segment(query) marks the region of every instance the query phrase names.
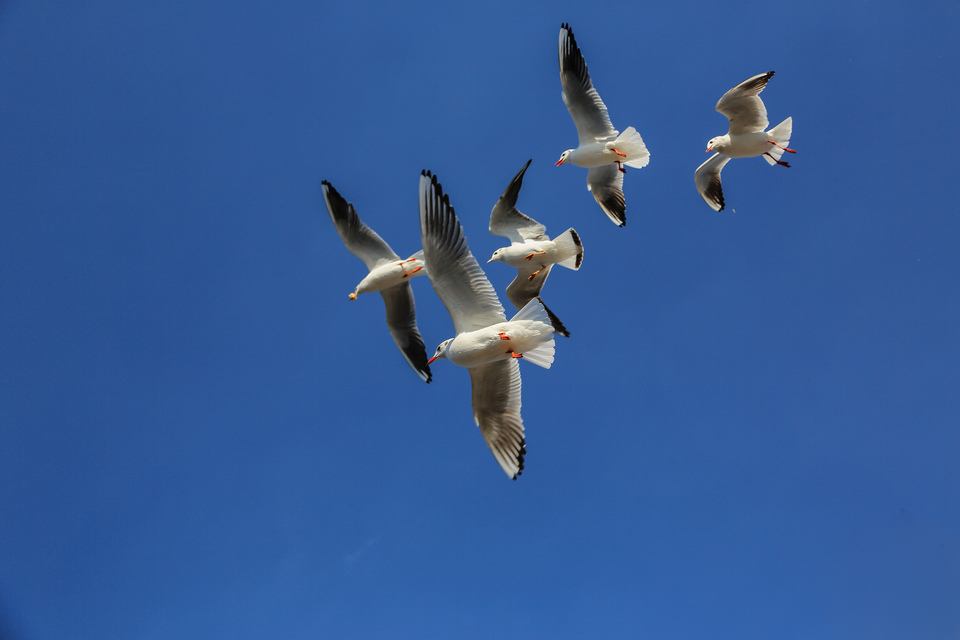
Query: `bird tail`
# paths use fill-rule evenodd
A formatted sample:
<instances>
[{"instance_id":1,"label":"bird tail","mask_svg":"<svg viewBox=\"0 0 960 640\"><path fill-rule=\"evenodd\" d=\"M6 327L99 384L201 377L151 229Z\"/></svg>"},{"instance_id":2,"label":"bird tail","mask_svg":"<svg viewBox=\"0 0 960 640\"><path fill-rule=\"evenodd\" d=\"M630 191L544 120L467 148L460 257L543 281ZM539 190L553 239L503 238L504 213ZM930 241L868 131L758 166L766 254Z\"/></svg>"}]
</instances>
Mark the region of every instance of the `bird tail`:
<instances>
[{"instance_id":1,"label":"bird tail","mask_svg":"<svg viewBox=\"0 0 960 640\"><path fill-rule=\"evenodd\" d=\"M519 321L523 320L543 324L541 335L545 335L549 338L534 348L523 351L522 358L548 370L554 361L555 345L553 335L554 329L549 316L544 306L538 297L533 297L510 321Z\"/></svg>"},{"instance_id":2,"label":"bird tail","mask_svg":"<svg viewBox=\"0 0 960 640\"><path fill-rule=\"evenodd\" d=\"M621 163L627 166L638 169L646 166L649 162L650 154L641 136L634 127L630 126L618 136L614 142L615 148L622 153L626 153L628 158Z\"/></svg>"},{"instance_id":3,"label":"bird tail","mask_svg":"<svg viewBox=\"0 0 960 640\"><path fill-rule=\"evenodd\" d=\"M416 259L421 262L422 274L427 274L427 267L424 256L424 252L422 249L411 256L407 259L410 260ZM413 275L422 275L418 273Z\"/></svg>"},{"instance_id":4,"label":"bird tail","mask_svg":"<svg viewBox=\"0 0 960 640\"><path fill-rule=\"evenodd\" d=\"M792 117L789 117L772 129L767 132L770 139L777 143L777 145L771 145L771 148L762 156L770 165L774 165L780 159L784 152L780 146L787 147L792 133Z\"/></svg>"},{"instance_id":5,"label":"bird tail","mask_svg":"<svg viewBox=\"0 0 960 640\"><path fill-rule=\"evenodd\" d=\"M556 262L558 265L574 270L578 270L582 264L583 249L579 235L572 227L553 240L558 248L558 256L562 258Z\"/></svg>"}]
</instances>

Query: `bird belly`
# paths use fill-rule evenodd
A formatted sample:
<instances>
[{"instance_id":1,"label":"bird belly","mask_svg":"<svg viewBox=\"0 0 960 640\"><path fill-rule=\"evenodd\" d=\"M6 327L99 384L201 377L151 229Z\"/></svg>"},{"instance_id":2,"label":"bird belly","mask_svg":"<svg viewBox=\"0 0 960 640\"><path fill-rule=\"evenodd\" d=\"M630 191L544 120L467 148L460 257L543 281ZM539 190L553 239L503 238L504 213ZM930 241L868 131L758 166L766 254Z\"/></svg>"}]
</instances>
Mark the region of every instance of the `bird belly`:
<instances>
[{"instance_id":1,"label":"bird belly","mask_svg":"<svg viewBox=\"0 0 960 640\"><path fill-rule=\"evenodd\" d=\"M722 153L733 158L742 158L759 156L768 151L770 138L765 131L756 132L731 136L730 145L723 149Z\"/></svg>"},{"instance_id":2,"label":"bird belly","mask_svg":"<svg viewBox=\"0 0 960 640\"><path fill-rule=\"evenodd\" d=\"M571 153L568 160L573 164L580 167L589 168L611 164L621 157L607 147L608 142L604 141L580 146Z\"/></svg>"},{"instance_id":3,"label":"bird belly","mask_svg":"<svg viewBox=\"0 0 960 640\"><path fill-rule=\"evenodd\" d=\"M515 243L503 251L503 262L515 268L521 269L532 264L551 264L550 251L554 242L526 242L524 243ZM536 253L541 251L547 251L547 253L535 255L531 260L527 260L526 256Z\"/></svg>"},{"instance_id":4,"label":"bird belly","mask_svg":"<svg viewBox=\"0 0 960 640\"><path fill-rule=\"evenodd\" d=\"M459 334L449 346L447 352L447 358L455 364L465 367L472 367L512 357L513 353L522 354L524 350L530 350L551 338L552 327L542 322L520 321L508 321L474 331ZM501 337L502 332L508 339Z\"/></svg>"},{"instance_id":5,"label":"bird belly","mask_svg":"<svg viewBox=\"0 0 960 640\"><path fill-rule=\"evenodd\" d=\"M398 285L406 280L405 273L405 266L396 261L375 268L359 283L356 290L358 294L361 293L381 291Z\"/></svg>"}]
</instances>

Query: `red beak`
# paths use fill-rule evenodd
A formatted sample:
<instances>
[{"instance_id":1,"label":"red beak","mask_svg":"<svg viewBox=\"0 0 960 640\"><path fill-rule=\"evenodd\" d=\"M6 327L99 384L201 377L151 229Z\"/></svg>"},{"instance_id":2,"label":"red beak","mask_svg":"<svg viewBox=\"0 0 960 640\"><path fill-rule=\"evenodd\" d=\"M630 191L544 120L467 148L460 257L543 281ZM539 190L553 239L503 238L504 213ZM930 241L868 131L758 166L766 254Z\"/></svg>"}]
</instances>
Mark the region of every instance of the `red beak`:
<instances>
[{"instance_id":1,"label":"red beak","mask_svg":"<svg viewBox=\"0 0 960 640\"><path fill-rule=\"evenodd\" d=\"M438 356L434 356L428 360L426 364L428 365L435 361L436 360Z\"/></svg>"},{"instance_id":2,"label":"red beak","mask_svg":"<svg viewBox=\"0 0 960 640\"><path fill-rule=\"evenodd\" d=\"M561 164L565 161L562 158L556 162L555 165L556 166L562 165Z\"/></svg>"},{"instance_id":3,"label":"red beak","mask_svg":"<svg viewBox=\"0 0 960 640\"><path fill-rule=\"evenodd\" d=\"M712 147L708 147L706 150L706 152L708 152L712 151Z\"/></svg>"}]
</instances>

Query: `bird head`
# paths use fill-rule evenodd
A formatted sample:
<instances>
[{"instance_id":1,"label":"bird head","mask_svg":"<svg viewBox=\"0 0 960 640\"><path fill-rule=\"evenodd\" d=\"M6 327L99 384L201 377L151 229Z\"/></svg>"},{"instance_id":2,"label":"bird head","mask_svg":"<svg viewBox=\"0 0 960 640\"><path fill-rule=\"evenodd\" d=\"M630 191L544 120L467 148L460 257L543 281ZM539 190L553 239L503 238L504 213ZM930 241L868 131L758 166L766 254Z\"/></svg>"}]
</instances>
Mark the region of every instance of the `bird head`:
<instances>
[{"instance_id":1,"label":"bird head","mask_svg":"<svg viewBox=\"0 0 960 640\"><path fill-rule=\"evenodd\" d=\"M447 358L447 354L446 352L448 345L455 339L451 338L440 343L437 348L434 356L428 360L427 365L433 363L436 359L443 358Z\"/></svg>"},{"instance_id":2,"label":"bird head","mask_svg":"<svg viewBox=\"0 0 960 640\"><path fill-rule=\"evenodd\" d=\"M556 167L566 162L569 156L573 150L569 149L562 153L559 160L555 164Z\"/></svg>"}]
</instances>

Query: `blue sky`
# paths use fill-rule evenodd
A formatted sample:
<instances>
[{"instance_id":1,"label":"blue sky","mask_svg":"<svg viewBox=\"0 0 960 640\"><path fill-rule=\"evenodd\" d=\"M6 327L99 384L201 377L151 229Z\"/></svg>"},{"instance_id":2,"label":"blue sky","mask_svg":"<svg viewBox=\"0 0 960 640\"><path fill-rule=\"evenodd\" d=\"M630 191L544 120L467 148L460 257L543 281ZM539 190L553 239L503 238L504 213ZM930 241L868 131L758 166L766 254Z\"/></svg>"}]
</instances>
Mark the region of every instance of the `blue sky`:
<instances>
[{"instance_id":1,"label":"blue sky","mask_svg":"<svg viewBox=\"0 0 960 640\"><path fill-rule=\"evenodd\" d=\"M587 3L60 3L11 1L0 7L0 636L16 638L585 638L956 638L960 628L960 226L957 208L960 7L955 3L824 2L715 4ZM467 371L438 360L430 386L411 373L385 329L379 296L346 299L366 270L343 246L323 208L319 182L326 178L403 257L418 250L417 183L423 168L437 174L482 261L504 242L486 231L490 209L515 172L531 157L518 207L556 234L573 225L586 249L581 271L554 270L542 296L570 330L549 372L522 363L527 469L516 483L504 477L472 422ZM636 126L652 153L649 166L626 174L627 226L611 225L585 189L586 170L552 164L577 136L560 96L556 35L569 21L615 127ZM794 117L792 168L770 167L760 159L734 160L723 171L727 210L713 213L693 188L707 140L727 129L713 105L734 84L769 69L778 71L762 95L773 124ZM452 334L452 322L425 277L412 282L427 350ZM502 297L514 270L495 262L483 267Z\"/></svg>"}]
</instances>

